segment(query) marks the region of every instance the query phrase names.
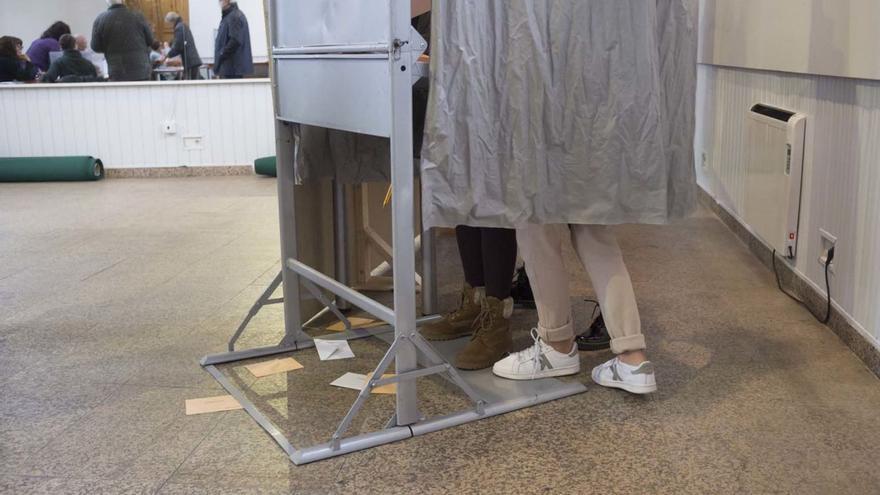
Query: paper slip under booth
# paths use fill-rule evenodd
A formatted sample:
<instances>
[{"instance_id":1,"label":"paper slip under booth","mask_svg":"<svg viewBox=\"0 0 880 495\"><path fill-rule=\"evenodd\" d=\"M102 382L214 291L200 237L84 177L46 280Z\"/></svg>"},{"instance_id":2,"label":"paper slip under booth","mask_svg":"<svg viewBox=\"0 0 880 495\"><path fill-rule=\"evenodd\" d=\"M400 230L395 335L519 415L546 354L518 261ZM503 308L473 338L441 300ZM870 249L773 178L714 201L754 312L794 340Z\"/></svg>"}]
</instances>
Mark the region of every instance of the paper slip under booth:
<instances>
[{"instance_id":1,"label":"paper slip under booth","mask_svg":"<svg viewBox=\"0 0 880 495\"><path fill-rule=\"evenodd\" d=\"M348 372L331 383L332 386L360 391L365 387L368 381L367 375ZM396 394L397 388L395 383L393 383L374 388L371 393L380 394ZM396 376L393 374L383 374L382 379L389 378Z\"/></svg>"},{"instance_id":2,"label":"paper slip under booth","mask_svg":"<svg viewBox=\"0 0 880 495\"><path fill-rule=\"evenodd\" d=\"M366 329L384 326L388 325L384 322L366 318L352 317L348 319L352 328L361 329ZM342 332L346 330L346 328L343 322L337 322L327 327L327 330L331 331Z\"/></svg>"},{"instance_id":3,"label":"paper slip under booth","mask_svg":"<svg viewBox=\"0 0 880 495\"><path fill-rule=\"evenodd\" d=\"M193 415L218 412L243 409L243 407L235 398L229 395L194 399L185 400L186 415Z\"/></svg>"},{"instance_id":4,"label":"paper slip under booth","mask_svg":"<svg viewBox=\"0 0 880 495\"><path fill-rule=\"evenodd\" d=\"M324 361L354 358L355 356L347 341L341 340L330 340L314 339L315 347L319 355L320 360Z\"/></svg>"},{"instance_id":5,"label":"paper slip under booth","mask_svg":"<svg viewBox=\"0 0 880 495\"><path fill-rule=\"evenodd\" d=\"M304 368L302 364L292 358L285 358L252 364L244 367L257 378L261 378L272 375L301 369Z\"/></svg>"}]
</instances>

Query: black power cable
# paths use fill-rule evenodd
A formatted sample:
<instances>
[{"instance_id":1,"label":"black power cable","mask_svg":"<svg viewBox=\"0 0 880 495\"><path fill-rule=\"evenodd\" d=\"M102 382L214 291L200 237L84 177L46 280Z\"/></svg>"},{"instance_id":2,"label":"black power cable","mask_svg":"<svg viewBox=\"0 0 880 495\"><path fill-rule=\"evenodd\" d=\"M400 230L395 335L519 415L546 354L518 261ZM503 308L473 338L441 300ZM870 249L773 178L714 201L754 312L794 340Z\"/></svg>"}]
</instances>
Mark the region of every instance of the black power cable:
<instances>
[{"instance_id":1,"label":"black power cable","mask_svg":"<svg viewBox=\"0 0 880 495\"><path fill-rule=\"evenodd\" d=\"M835 248L833 245L829 250L824 265L824 272L827 298L826 313L824 319L818 315L803 301L787 291L783 288L776 262L777 258L777 251L773 250L773 256L772 263L775 276L779 290L792 299L802 305L819 321L824 324L828 324L830 320L832 307L831 306L831 295L829 277L829 268L835 256Z\"/></svg>"}]
</instances>

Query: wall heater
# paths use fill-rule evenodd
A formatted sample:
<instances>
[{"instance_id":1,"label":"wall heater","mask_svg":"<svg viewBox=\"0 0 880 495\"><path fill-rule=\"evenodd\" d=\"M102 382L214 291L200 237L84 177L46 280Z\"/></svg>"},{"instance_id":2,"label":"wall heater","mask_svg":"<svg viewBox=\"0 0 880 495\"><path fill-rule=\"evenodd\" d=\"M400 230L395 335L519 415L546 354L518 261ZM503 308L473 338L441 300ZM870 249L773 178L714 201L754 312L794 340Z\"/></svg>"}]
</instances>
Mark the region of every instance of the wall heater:
<instances>
[{"instance_id":1,"label":"wall heater","mask_svg":"<svg viewBox=\"0 0 880 495\"><path fill-rule=\"evenodd\" d=\"M756 104L749 110L748 123L748 159L745 189L744 220L761 239L784 257L795 258L797 250L798 228L801 202L806 122L805 115L762 104Z\"/></svg>"}]
</instances>

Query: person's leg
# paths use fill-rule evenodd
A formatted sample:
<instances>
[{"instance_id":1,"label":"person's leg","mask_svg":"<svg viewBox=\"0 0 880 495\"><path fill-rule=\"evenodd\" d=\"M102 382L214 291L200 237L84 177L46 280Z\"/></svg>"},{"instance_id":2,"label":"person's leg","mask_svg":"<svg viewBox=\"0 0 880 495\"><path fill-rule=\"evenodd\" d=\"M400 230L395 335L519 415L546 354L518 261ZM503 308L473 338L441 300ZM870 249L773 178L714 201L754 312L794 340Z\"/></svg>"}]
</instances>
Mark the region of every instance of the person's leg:
<instances>
[{"instance_id":1,"label":"person's leg","mask_svg":"<svg viewBox=\"0 0 880 495\"><path fill-rule=\"evenodd\" d=\"M517 251L516 231L511 229L491 228L481 228L482 266L487 296L496 298L500 300L505 300L511 296L511 282L516 263Z\"/></svg>"},{"instance_id":2,"label":"person's leg","mask_svg":"<svg viewBox=\"0 0 880 495\"><path fill-rule=\"evenodd\" d=\"M572 241L576 251L593 284L606 325L612 338L611 348L614 353L619 355L622 361L632 364L638 364L646 360L644 353L646 346L645 339L642 333L639 313L631 280L613 231L608 226L588 225L573 225L571 229Z\"/></svg>"},{"instance_id":3,"label":"person's leg","mask_svg":"<svg viewBox=\"0 0 880 495\"><path fill-rule=\"evenodd\" d=\"M579 354L574 342L569 285L569 273L563 264L561 226L547 225L530 225L517 231L518 244L530 279L539 317L538 328L532 332L534 344L528 348L512 354L493 365L493 374L509 379L524 380L576 374L580 371Z\"/></svg>"},{"instance_id":4,"label":"person's leg","mask_svg":"<svg viewBox=\"0 0 880 495\"><path fill-rule=\"evenodd\" d=\"M563 259L561 226L553 225L530 225L517 231L518 244L534 294L538 315L538 334L549 345L568 343L568 349L575 336L572 319L568 271L565 267Z\"/></svg>"},{"instance_id":5,"label":"person's leg","mask_svg":"<svg viewBox=\"0 0 880 495\"><path fill-rule=\"evenodd\" d=\"M459 256L465 273L465 283L462 289L459 306L440 320L422 327L421 332L422 336L429 340L439 341L452 340L473 334L473 324L482 311L482 304L485 297L485 286L483 269L482 236L480 229L460 225L456 230L456 236L459 248Z\"/></svg>"},{"instance_id":6,"label":"person's leg","mask_svg":"<svg viewBox=\"0 0 880 495\"><path fill-rule=\"evenodd\" d=\"M507 229L489 228L478 228L482 260L479 264L485 285L485 297L483 301L480 315L474 323L474 333L472 338L456 357L456 366L462 369L473 370L488 368L511 351L512 339L510 332L510 321L513 311L513 301L510 296L511 280L516 261L517 248L515 231Z\"/></svg>"},{"instance_id":7,"label":"person's leg","mask_svg":"<svg viewBox=\"0 0 880 495\"><path fill-rule=\"evenodd\" d=\"M618 356L592 369L592 378L599 385L622 389L632 393L643 394L657 391L653 364L648 361L645 352L645 339L642 333L639 313L631 280L613 231L608 226L576 225L571 227L573 243L580 259L590 277L597 294L607 327L612 338L611 344L612 350Z\"/></svg>"},{"instance_id":8,"label":"person's leg","mask_svg":"<svg viewBox=\"0 0 880 495\"><path fill-rule=\"evenodd\" d=\"M461 261L466 282L473 287L485 287L485 283L483 259L483 238L482 229L468 226L458 226L456 229L456 237Z\"/></svg>"}]
</instances>

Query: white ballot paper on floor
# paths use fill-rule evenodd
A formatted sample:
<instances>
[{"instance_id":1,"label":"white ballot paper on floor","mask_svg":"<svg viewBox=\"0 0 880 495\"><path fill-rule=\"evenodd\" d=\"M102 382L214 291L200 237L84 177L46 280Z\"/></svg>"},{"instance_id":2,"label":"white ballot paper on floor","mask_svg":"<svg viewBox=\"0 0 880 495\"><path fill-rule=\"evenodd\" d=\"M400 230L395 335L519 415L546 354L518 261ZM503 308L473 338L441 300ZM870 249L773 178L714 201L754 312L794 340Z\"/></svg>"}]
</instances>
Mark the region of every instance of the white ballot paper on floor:
<instances>
[{"instance_id":1,"label":"white ballot paper on floor","mask_svg":"<svg viewBox=\"0 0 880 495\"><path fill-rule=\"evenodd\" d=\"M332 382L330 385L359 391L365 387L369 379L367 375L348 372L343 375ZM396 394L397 388L396 382L374 388L371 393L390 395ZM383 379L396 376L394 374L382 374Z\"/></svg>"},{"instance_id":2,"label":"white ballot paper on floor","mask_svg":"<svg viewBox=\"0 0 880 495\"><path fill-rule=\"evenodd\" d=\"M355 390L359 391L363 389L367 381L367 376L362 374L348 372L343 375L329 384L333 386Z\"/></svg>"},{"instance_id":3,"label":"white ballot paper on floor","mask_svg":"<svg viewBox=\"0 0 880 495\"><path fill-rule=\"evenodd\" d=\"M324 361L354 358L355 356L347 341L343 340L330 340L314 339L315 347L319 355L320 360Z\"/></svg>"}]
</instances>

